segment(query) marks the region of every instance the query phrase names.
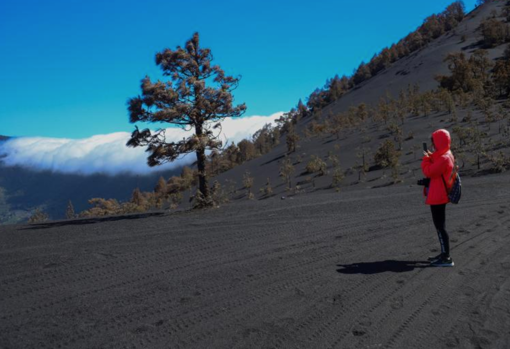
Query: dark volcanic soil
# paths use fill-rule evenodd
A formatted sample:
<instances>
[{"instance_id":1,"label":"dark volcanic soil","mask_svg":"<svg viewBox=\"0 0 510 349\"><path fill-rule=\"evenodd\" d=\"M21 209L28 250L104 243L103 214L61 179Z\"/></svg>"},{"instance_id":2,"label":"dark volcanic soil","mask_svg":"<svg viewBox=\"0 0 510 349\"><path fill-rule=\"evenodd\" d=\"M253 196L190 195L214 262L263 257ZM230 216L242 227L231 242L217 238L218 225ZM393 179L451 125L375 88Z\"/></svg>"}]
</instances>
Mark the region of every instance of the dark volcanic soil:
<instances>
[{"instance_id":1,"label":"dark volcanic soil","mask_svg":"<svg viewBox=\"0 0 510 349\"><path fill-rule=\"evenodd\" d=\"M510 342L510 174L464 179L464 196L460 205L447 207L447 224L452 240L454 268L432 269L424 262L429 255L437 253L438 243L429 212L417 186L400 186L375 189L355 189L339 193L324 192L291 198L241 202L211 211L53 223L44 225L0 226L0 348L9 348L509 348Z\"/></svg>"}]
</instances>

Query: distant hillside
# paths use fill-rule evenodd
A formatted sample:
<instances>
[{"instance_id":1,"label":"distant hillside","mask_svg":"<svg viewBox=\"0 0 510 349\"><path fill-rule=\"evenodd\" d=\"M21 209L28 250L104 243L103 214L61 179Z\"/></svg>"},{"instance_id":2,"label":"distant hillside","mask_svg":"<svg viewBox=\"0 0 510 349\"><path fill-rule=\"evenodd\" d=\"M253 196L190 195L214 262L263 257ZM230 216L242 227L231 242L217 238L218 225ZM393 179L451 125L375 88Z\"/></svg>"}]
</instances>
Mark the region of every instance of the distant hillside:
<instances>
[{"instance_id":1,"label":"distant hillside","mask_svg":"<svg viewBox=\"0 0 510 349\"><path fill-rule=\"evenodd\" d=\"M68 201L71 200L77 212L89 208L88 200L95 197L112 198L123 201L130 199L133 190L137 187L144 191L152 191L160 176L166 178L180 173L180 169L162 172L149 175L139 176L128 174L113 176L95 174L87 176L55 173L47 171L40 172L18 167L7 167L0 165L0 188L3 188L3 195L0 195L0 223L13 222L26 219L35 208L42 207L52 219L59 219L64 218Z\"/></svg>"},{"instance_id":2,"label":"distant hillside","mask_svg":"<svg viewBox=\"0 0 510 349\"><path fill-rule=\"evenodd\" d=\"M478 104L461 105L467 94L448 97L455 99L450 111L444 109L444 102L437 100L438 96L420 94L439 88L436 76L450 74L448 63L444 61L448 54L462 52L469 58L476 50L484 48L479 26L484 20L502 12L506 2L496 1L486 3L468 14L455 30L445 33L410 55L394 62L388 67L350 90L335 101L315 113L308 112L305 117L294 122L295 133L299 136L297 152L288 154L286 143L288 136L282 136L279 144L267 154L244 163L214 178L227 186L234 181L237 191L235 197L246 200L248 189L243 189L243 177L247 174L254 179L251 189L257 200L269 197L263 193L269 182L272 190L271 196L285 196L331 189L334 173L334 156L338 160L343 176L339 190L344 191L355 185L376 189L383 186L393 185L392 170L375 165L374 156L385 140L391 140L398 150L397 138L401 137L402 146L399 159L398 182L413 186L422 177L420 165L423 141L430 145L430 134L438 128L447 128L453 137L452 142L462 173L466 175L479 175L503 170L509 164L510 134L510 104L506 98L488 99L475 93L469 95L470 103L476 99ZM434 107L427 105L430 110L416 114L401 110L405 117L404 125L393 114L386 123L374 117L380 117L379 103L384 107L397 106L400 91L413 91L415 85L420 89L414 98L425 109L424 98L432 98L427 103L435 103ZM336 136L327 131L333 122L345 123L351 107L358 107L363 102L366 106L367 120L355 126L343 126ZM291 177L292 190L288 192L280 174L286 155L294 167ZM313 156L326 164L326 174L308 173L306 168ZM501 58L507 44L486 49L488 59L494 64ZM464 133L477 134L480 140L478 150L473 142L469 144L460 138ZM364 172L361 168L364 160L369 170ZM505 24L505 19L498 17ZM487 108L483 103L490 103ZM315 127L318 131L313 135Z\"/></svg>"},{"instance_id":3,"label":"distant hillside","mask_svg":"<svg viewBox=\"0 0 510 349\"><path fill-rule=\"evenodd\" d=\"M10 138L10 137L0 135L0 141L6 140Z\"/></svg>"},{"instance_id":4,"label":"distant hillside","mask_svg":"<svg viewBox=\"0 0 510 349\"><path fill-rule=\"evenodd\" d=\"M505 1L498 1L480 6L468 14L460 24L453 30L444 34L431 42L421 49L395 62L390 66L353 89L323 110L323 115L345 111L351 106L363 103L373 105L379 102L380 98L385 97L389 94L395 98L399 97L399 92L411 85L417 85L422 92L438 88L438 82L434 79L438 75L448 74L448 65L444 60L449 53L460 52L470 55L477 49L483 48L480 42L481 36L479 29L481 22L485 19L491 17L491 12L502 10ZM490 59L501 57L505 46L501 46L488 50Z\"/></svg>"}]
</instances>

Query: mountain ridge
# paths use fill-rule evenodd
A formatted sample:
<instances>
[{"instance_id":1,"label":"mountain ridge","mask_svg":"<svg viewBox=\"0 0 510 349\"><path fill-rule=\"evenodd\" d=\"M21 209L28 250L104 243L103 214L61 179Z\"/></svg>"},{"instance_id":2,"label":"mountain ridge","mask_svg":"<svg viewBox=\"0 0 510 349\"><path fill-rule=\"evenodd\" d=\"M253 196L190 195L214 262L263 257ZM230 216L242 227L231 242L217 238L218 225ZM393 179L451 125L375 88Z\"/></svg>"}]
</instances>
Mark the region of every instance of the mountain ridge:
<instances>
[{"instance_id":1,"label":"mountain ridge","mask_svg":"<svg viewBox=\"0 0 510 349\"><path fill-rule=\"evenodd\" d=\"M386 99L387 91L384 87L384 82L393 81L391 92L393 98L397 98L400 91L405 90L412 85L413 79L423 84L420 88L421 93L439 88L439 84L435 79L435 75L449 75L448 63L444 61L447 54L456 50L470 54L479 48L480 36L478 30L480 23L496 9L500 10L505 5L500 2L489 2L472 11L458 27L458 33L447 33L439 37L417 52L394 63L388 68L347 93L321 111L317 117L309 116L298 121L295 127L301 134L301 150L288 154L286 144L286 135L282 137L280 144L268 153L240 165L224 173L218 175L213 179L222 182L236 180L238 193L243 190L243 175L247 172L254 178L253 189L256 194L265 187L268 179L274 190L273 196L287 195L279 174L282 161L288 156L294 164L293 187L298 183L301 193L328 188L331 181L331 173L327 176L318 176L314 174L306 174L306 165L313 154L326 161L330 153L338 156L342 168L347 173L341 190L347 190L352 184L362 184L370 189L392 184L384 169L376 171L372 158L385 139L392 137L384 124L370 123L365 130L344 130L338 140L333 136L325 135L304 139L303 132L315 122L322 123L327 119L330 113L338 114L347 112L351 107L364 103L372 107L382 99ZM455 145L458 141L457 136L453 131L455 125L465 126L461 122L453 123L448 112L431 112L428 116L409 116L402 127L404 148L402 158L404 184L413 185L420 176L421 144L430 140L430 135L436 128L450 128ZM474 122L484 123L485 116L477 109L458 107L456 111L458 120L466 120L471 117ZM358 154L361 148L370 148L367 156L374 171L367 172L366 178L361 181L357 168L361 160ZM506 45L501 45L487 50L490 60L500 57ZM416 69L418 73L412 71L407 75L396 74L406 68ZM489 135L499 140L499 131L492 128ZM473 168L468 165L461 170L467 174L475 173ZM501 105L504 101L496 101L496 106ZM362 142L362 138L370 138L368 142ZM465 41L461 42L462 35L466 35ZM264 198L263 194L255 197ZM332 168L328 165L330 173Z\"/></svg>"}]
</instances>

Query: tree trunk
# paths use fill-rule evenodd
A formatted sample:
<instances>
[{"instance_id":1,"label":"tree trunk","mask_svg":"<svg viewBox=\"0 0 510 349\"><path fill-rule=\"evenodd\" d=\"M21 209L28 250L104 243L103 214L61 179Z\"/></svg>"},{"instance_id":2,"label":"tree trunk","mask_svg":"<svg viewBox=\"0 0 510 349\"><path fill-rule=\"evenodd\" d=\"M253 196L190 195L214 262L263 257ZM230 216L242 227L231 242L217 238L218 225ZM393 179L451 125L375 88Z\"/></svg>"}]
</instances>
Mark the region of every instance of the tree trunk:
<instances>
[{"instance_id":1,"label":"tree trunk","mask_svg":"<svg viewBox=\"0 0 510 349\"><path fill-rule=\"evenodd\" d=\"M199 189L203 196L205 202L207 206L212 204L206 171L206 162L205 149L201 146L196 150L198 173L199 185ZM197 124L196 129L196 134L200 141L203 134L202 126Z\"/></svg>"}]
</instances>

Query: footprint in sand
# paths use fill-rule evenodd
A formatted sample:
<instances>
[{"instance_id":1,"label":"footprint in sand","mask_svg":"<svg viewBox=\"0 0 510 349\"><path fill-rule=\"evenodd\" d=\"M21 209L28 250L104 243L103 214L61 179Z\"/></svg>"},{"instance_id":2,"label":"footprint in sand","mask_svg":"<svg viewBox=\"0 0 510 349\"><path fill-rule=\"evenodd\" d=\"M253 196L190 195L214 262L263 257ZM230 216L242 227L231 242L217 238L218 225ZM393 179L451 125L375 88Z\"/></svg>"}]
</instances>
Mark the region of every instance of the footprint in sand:
<instances>
[{"instance_id":1,"label":"footprint in sand","mask_svg":"<svg viewBox=\"0 0 510 349\"><path fill-rule=\"evenodd\" d=\"M452 348L456 348L460 346L460 342L459 338L453 335L451 335L446 339L446 343L445 343L447 347Z\"/></svg>"},{"instance_id":2,"label":"footprint in sand","mask_svg":"<svg viewBox=\"0 0 510 349\"><path fill-rule=\"evenodd\" d=\"M92 254L95 258L100 259L113 259L118 257L113 254L98 252L96 252Z\"/></svg>"},{"instance_id":3,"label":"footprint in sand","mask_svg":"<svg viewBox=\"0 0 510 349\"><path fill-rule=\"evenodd\" d=\"M472 290L465 290L463 293L466 297L470 298L474 295L474 291Z\"/></svg>"},{"instance_id":4,"label":"footprint in sand","mask_svg":"<svg viewBox=\"0 0 510 349\"><path fill-rule=\"evenodd\" d=\"M366 334L366 331L359 329L354 329L353 331L352 329L352 334L357 337L362 336Z\"/></svg>"},{"instance_id":5,"label":"footprint in sand","mask_svg":"<svg viewBox=\"0 0 510 349\"><path fill-rule=\"evenodd\" d=\"M505 262L500 264L502 265L501 266L502 268L507 270L510 269L510 262Z\"/></svg>"},{"instance_id":6,"label":"footprint in sand","mask_svg":"<svg viewBox=\"0 0 510 349\"><path fill-rule=\"evenodd\" d=\"M162 325L163 325L163 324L165 321L161 319L161 320L158 321L153 323L154 326L158 327Z\"/></svg>"},{"instance_id":7,"label":"footprint in sand","mask_svg":"<svg viewBox=\"0 0 510 349\"><path fill-rule=\"evenodd\" d=\"M458 231L459 235L460 234L466 235L472 233L468 230L463 228L460 228Z\"/></svg>"},{"instance_id":8,"label":"footprint in sand","mask_svg":"<svg viewBox=\"0 0 510 349\"><path fill-rule=\"evenodd\" d=\"M335 305L342 305L342 298L340 294L338 294L331 297L327 297L327 301L332 304Z\"/></svg>"},{"instance_id":9,"label":"footprint in sand","mask_svg":"<svg viewBox=\"0 0 510 349\"><path fill-rule=\"evenodd\" d=\"M360 326L365 327L363 328L370 327L372 324L371 318L365 315L360 319L359 324Z\"/></svg>"},{"instance_id":10,"label":"footprint in sand","mask_svg":"<svg viewBox=\"0 0 510 349\"><path fill-rule=\"evenodd\" d=\"M400 309L404 306L404 300L402 296L398 297L396 297L390 300L390 304L391 308L395 310Z\"/></svg>"},{"instance_id":11,"label":"footprint in sand","mask_svg":"<svg viewBox=\"0 0 510 349\"><path fill-rule=\"evenodd\" d=\"M43 267L43 269L54 268L60 266L60 264L58 263L52 262L48 262L50 263L46 263Z\"/></svg>"}]
</instances>

